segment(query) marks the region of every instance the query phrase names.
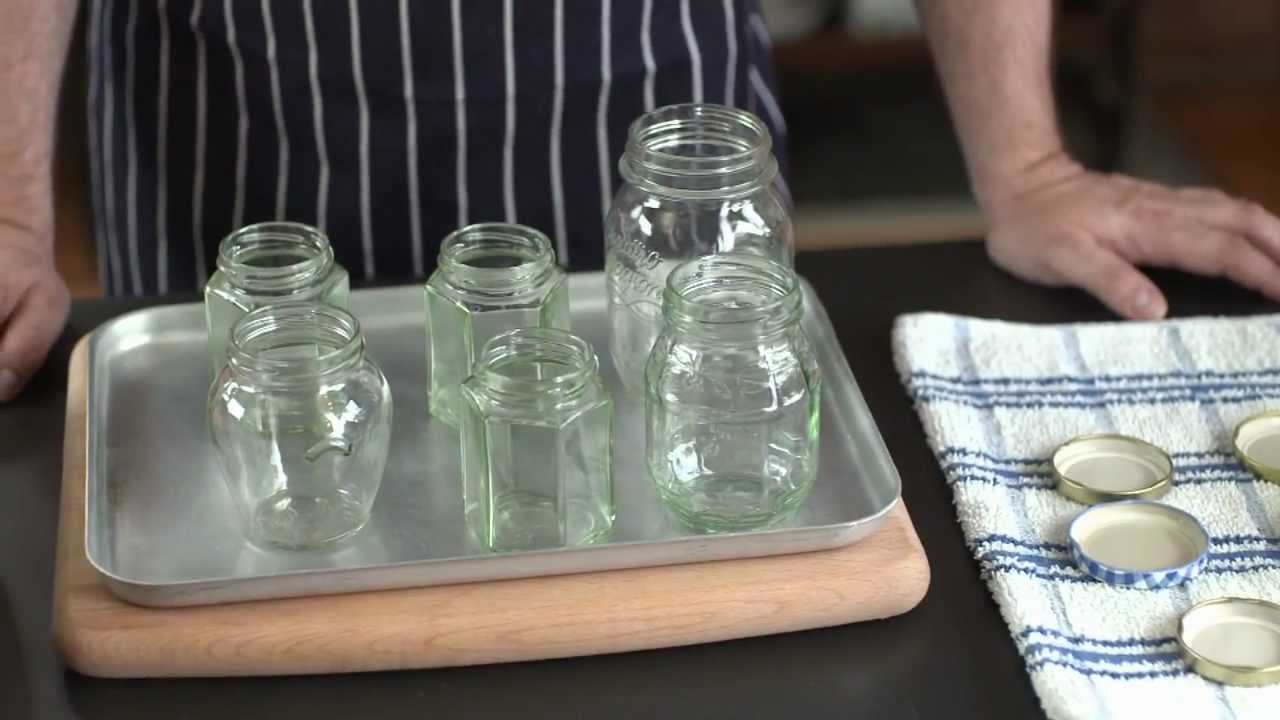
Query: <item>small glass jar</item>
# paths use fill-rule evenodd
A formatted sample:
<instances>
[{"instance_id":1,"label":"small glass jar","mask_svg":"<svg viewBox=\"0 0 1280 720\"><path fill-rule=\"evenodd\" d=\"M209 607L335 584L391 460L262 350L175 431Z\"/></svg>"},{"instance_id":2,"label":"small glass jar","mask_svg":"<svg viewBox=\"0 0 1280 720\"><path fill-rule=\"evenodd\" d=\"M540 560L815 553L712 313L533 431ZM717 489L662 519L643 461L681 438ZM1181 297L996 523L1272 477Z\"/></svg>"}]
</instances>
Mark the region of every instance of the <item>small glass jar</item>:
<instances>
[{"instance_id":1,"label":"small glass jar","mask_svg":"<svg viewBox=\"0 0 1280 720\"><path fill-rule=\"evenodd\" d=\"M315 302L272 305L250 312L234 325L229 338L228 362L210 389L209 412L211 433L230 493L243 521L244 534L254 545L296 549L313 549L330 545L356 533L366 522L382 479L391 434L392 400L386 377L366 355L359 323L346 310Z\"/></svg>"},{"instance_id":2,"label":"small glass jar","mask_svg":"<svg viewBox=\"0 0 1280 720\"><path fill-rule=\"evenodd\" d=\"M662 294L668 272L683 261L715 253L733 251L761 254L791 268L794 254L791 219L773 184L778 171L768 130L760 119L746 111L713 104L685 104L659 108L634 121L619 166L623 181L605 221L605 265L611 333L611 353L625 387L637 395L644 389L644 370L649 351L662 326Z\"/></svg>"},{"instance_id":3,"label":"small glass jar","mask_svg":"<svg viewBox=\"0 0 1280 720\"><path fill-rule=\"evenodd\" d=\"M817 473L821 377L815 355L801 327L803 304L798 278L792 271L764 257L729 252L684 263L670 274L664 296L664 329L652 351L646 371L646 449L648 469L661 498L683 522L700 531L737 531L770 525L787 517L809 494Z\"/></svg>"},{"instance_id":4,"label":"small glass jar","mask_svg":"<svg viewBox=\"0 0 1280 720\"><path fill-rule=\"evenodd\" d=\"M437 268L426 283L428 401L431 414L456 428L459 386L470 374L478 351L488 340L505 331L522 327L546 327L570 330L569 303L566 274L557 263L550 239L535 229L516 224L490 223L469 225L445 237L438 256Z\"/></svg>"},{"instance_id":5,"label":"small glass jar","mask_svg":"<svg viewBox=\"0 0 1280 720\"><path fill-rule=\"evenodd\" d=\"M205 301L209 351L212 371L215 376L226 362L226 348L230 329L239 318L258 307L281 302L319 301L345 308L348 302L349 280L347 271L336 263L327 237L317 229L300 223L284 222L267 222L247 226L228 235L219 246L217 266L205 289Z\"/></svg>"},{"instance_id":6,"label":"small glass jar","mask_svg":"<svg viewBox=\"0 0 1280 720\"><path fill-rule=\"evenodd\" d=\"M612 473L613 405L599 378L597 358L590 346L579 337L557 329L526 328L509 331L490 340L481 351L473 373L461 388L460 427L466 525L484 547L494 551L525 550L591 543L609 534L614 520Z\"/></svg>"}]
</instances>

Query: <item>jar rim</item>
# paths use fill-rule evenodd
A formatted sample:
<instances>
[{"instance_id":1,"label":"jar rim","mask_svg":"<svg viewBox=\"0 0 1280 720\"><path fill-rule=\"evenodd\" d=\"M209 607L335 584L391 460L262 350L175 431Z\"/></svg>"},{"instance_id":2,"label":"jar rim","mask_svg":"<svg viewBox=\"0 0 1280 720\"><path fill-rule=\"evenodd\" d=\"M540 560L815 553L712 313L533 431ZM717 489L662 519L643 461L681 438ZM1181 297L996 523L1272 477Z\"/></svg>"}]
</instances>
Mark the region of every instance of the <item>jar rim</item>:
<instances>
[{"instance_id":1,"label":"jar rim","mask_svg":"<svg viewBox=\"0 0 1280 720\"><path fill-rule=\"evenodd\" d=\"M777 163L772 154L772 139L767 126L753 113L733 107L710 103L683 103L661 107L646 113L632 122L619 168L625 180L650 191L699 197L704 196L730 196L752 192L772 181L777 171ZM696 152L675 152L672 148L696 148Z\"/></svg>"},{"instance_id":2,"label":"jar rim","mask_svg":"<svg viewBox=\"0 0 1280 720\"><path fill-rule=\"evenodd\" d=\"M471 224L451 232L442 242L437 261L439 271L447 282L463 289L501 293L517 291L526 283L535 282L556 268L556 255L551 241L546 234L534 228L520 224L495 222ZM502 259L505 264L487 265L481 261Z\"/></svg>"},{"instance_id":3,"label":"jar rim","mask_svg":"<svg viewBox=\"0 0 1280 720\"><path fill-rule=\"evenodd\" d=\"M798 275L787 267L765 256L742 252L727 252L695 258L679 265L668 275L664 298L664 316L673 325L687 329L696 328L712 332L741 330L754 334L767 334L781 330L798 322L803 312L803 302Z\"/></svg>"},{"instance_id":4,"label":"jar rim","mask_svg":"<svg viewBox=\"0 0 1280 720\"><path fill-rule=\"evenodd\" d=\"M285 221L271 221L244 226L228 234L219 245L217 266L234 286L251 292L272 293L289 293L308 287L328 275L335 261L328 237L317 228L301 223ZM255 264L252 260L271 255L292 255L297 260L278 264Z\"/></svg>"},{"instance_id":5,"label":"jar rim","mask_svg":"<svg viewBox=\"0 0 1280 720\"><path fill-rule=\"evenodd\" d=\"M555 392L565 393L580 390L598 376L599 364L597 356L589 343L577 335L561 329L544 327L526 327L506 331L495 336L485 343L477 357L472 377L487 388L511 395L536 397ZM517 365L524 366L535 362L541 367L549 365L563 368L562 372L541 377L530 377L512 374L510 370Z\"/></svg>"},{"instance_id":6,"label":"jar rim","mask_svg":"<svg viewBox=\"0 0 1280 720\"><path fill-rule=\"evenodd\" d=\"M351 366L363 355L364 341L359 321L347 310L322 302L289 302L262 306L242 316L231 328L227 356L228 365L232 370L252 373L272 384L286 384L291 381L325 376ZM267 355L270 351L293 345L316 345L318 352L312 356L289 356Z\"/></svg>"}]
</instances>

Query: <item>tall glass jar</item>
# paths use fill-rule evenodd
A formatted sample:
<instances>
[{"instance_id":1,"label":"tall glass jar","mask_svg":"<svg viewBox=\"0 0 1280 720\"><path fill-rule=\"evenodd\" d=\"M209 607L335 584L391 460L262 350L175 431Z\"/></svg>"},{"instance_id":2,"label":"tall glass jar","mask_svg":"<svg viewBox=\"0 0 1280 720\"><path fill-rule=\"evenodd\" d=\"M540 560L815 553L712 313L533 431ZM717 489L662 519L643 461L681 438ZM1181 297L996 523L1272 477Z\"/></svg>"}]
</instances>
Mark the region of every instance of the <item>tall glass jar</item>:
<instances>
[{"instance_id":1,"label":"tall glass jar","mask_svg":"<svg viewBox=\"0 0 1280 720\"><path fill-rule=\"evenodd\" d=\"M488 223L471 225L455 231L444 239L438 257L437 268L426 283L428 401L431 414L451 425L457 426L458 387L470 374L478 350L492 337L512 328L529 327L570 328L568 291L565 272L557 263L550 239L535 229L516 224Z\"/></svg>"},{"instance_id":2,"label":"tall glass jar","mask_svg":"<svg viewBox=\"0 0 1280 720\"><path fill-rule=\"evenodd\" d=\"M243 521L245 535L256 545L310 550L333 544L357 532L366 522L382 479L390 439L392 400L386 377L366 355L359 323L347 311L321 302L269 305L245 315L233 327L228 348L228 362L211 388L209 410L211 434L230 492Z\"/></svg>"},{"instance_id":3,"label":"tall glass jar","mask_svg":"<svg viewBox=\"0 0 1280 720\"><path fill-rule=\"evenodd\" d=\"M349 274L336 262L327 237L314 227L292 222L267 222L247 226L228 235L220 244L216 269L205 288L205 301L209 351L212 371L216 375L226 361L226 346L231 327L242 315L265 305L283 302L320 301L346 308L349 294Z\"/></svg>"},{"instance_id":4,"label":"tall glass jar","mask_svg":"<svg viewBox=\"0 0 1280 720\"><path fill-rule=\"evenodd\" d=\"M730 252L687 262L670 273L664 295L664 329L653 349L646 371L646 450L649 472L662 499L683 522L701 531L731 531L766 526L787 517L808 496L817 473L821 377L813 350L801 327L803 304L797 275L765 257Z\"/></svg>"},{"instance_id":5,"label":"tall glass jar","mask_svg":"<svg viewBox=\"0 0 1280 720\"><path fill-rule=\"evenodd\" d=\"M612 475L613 402L600 382L597 357L586 341L558 329L524 328L503 333L485 344L472 375L462 387L461 434L465 516L468 528L486 548L497 551L523 550L589 543L603 537L611 530L614 518Z\"/></svg>"},{"instance_id":6,"label":"tall glass jar","mask_svg":"<svg viewBox=\"0 0 1280 720\"><path fill-rule=\"evenodd\" d=\"M668 272L682 261L714 253L731 251L757 253L790 267L793 261L792 227L788 210L773 187L778 165L771 151L771 138L763 122L749 112L713 104L682 104L657 109L634 121L619 167L624 181L614 200L605 224L607 294L612 356L625 386L636 394L643 390L645 365L649 351L662 326L662 294Z\"/></svg>"}]
</instances>

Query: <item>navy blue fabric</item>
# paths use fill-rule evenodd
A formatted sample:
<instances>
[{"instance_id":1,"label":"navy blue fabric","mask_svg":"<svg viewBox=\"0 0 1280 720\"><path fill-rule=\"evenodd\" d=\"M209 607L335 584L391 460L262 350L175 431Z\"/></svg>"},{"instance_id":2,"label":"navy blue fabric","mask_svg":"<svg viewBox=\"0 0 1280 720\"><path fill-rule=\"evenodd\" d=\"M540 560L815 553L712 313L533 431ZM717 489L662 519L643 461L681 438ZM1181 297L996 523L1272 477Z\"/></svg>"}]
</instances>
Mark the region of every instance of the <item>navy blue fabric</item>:
<instances>
[{"instance_id":1,"label":"navy blue fabric","mask_svg":"<svg viewBox=\"0 0 1280 720\"><path fill-rule=\"evenodd\" d=\"M754 0L541 0L387 0L382 2L213 0L96 0L88 5L91 145L95 210L105 286L114 295L197 289L213 269L218 241L238 225L280 218L319 225L328 233L341 263L358 279L409 280L430 272L441 239L463 222L512 220L537 227L562 243L572 270L602 266L603 183L618 185L617 166L629 124L647 108L644 17L648 8L654 105L695 100L695 50L704 101L723 103L730 83L735 106L753 109L770 124L783 168L785 131L767 107L776 104L769 48ZM559 188L553 170L557 26L563 47ZM609 76L606 111L600 123L599 100L604 77L602 25L608 20ZM510 198L505 183L508 96L514 98ZM459 103L465 122L464 182L459 183ZM455 32L461 38L462 101L455 75ZM606 135L608 177L601 177L600 126ZM416 194L411 183L410 135L416 140ZM507 88L507 41L511 46L514 93ZM562 202L564 237L557 239L556 197Z\"/></svg>"}]
</instances>

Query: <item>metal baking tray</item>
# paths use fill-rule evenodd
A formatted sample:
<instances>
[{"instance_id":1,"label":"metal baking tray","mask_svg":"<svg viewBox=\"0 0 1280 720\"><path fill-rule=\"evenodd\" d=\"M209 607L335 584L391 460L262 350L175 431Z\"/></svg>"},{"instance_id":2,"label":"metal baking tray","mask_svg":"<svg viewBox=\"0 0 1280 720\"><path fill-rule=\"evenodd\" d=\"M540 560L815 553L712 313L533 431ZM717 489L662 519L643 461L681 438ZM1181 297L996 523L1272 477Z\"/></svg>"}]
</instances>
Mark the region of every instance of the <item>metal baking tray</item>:
<instances>
[{"instance_id":1,"label":"metal baking tray","mask_svg":"<svg viewBox=\"0 0 1280 720\"><path fill-rule=\"evenodd\" d=\"M596 347L605 385L616 390L615 496L618 516L611 541L591 546L501 554L486 553L469 540L463 521L457 433L428 415L425 396L423 295L419 286L353 292L349 305L364 327L369 352L389 378L395 402L390 455L370 523L347 546L329 552L275 552L256 549L244 541L208 436L205 412L209 382L203 312L199 304L158 307L121 316L96 330L90 342L85 553L112 591L127 601L150 606L176 606L445 584L801 552L847 545L872 533L899 500L900 480L826 316L810 285L804 284L805 324L824 372L819 473L812 495L789 522L766 530L716 535L696 534L679 525L660 503L643 467L643 402L624 395L607 351L608 326L603 275L595 273L570 276L572 328Z\"/></svg>"}]
</instances>

